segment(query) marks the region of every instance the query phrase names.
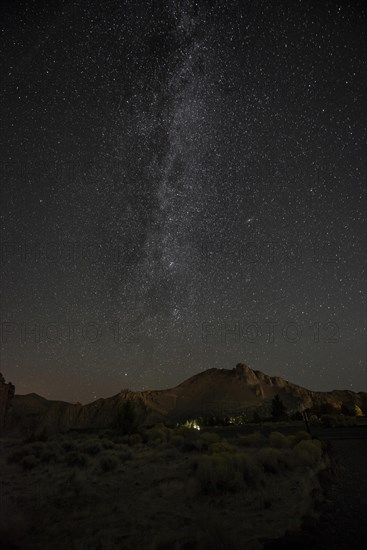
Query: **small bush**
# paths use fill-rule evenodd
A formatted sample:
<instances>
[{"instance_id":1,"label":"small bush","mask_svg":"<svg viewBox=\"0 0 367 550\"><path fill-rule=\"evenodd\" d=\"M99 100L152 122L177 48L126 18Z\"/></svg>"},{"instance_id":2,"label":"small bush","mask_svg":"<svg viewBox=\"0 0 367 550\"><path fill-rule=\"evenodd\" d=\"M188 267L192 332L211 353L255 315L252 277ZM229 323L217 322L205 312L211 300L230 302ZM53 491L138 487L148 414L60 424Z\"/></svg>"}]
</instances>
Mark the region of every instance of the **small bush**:
<instances>
[{"instance_id":1,"label":"small bush","mask_svg":"<svg viewBox=\"0 0 367 550\"><path fill-rule=\"evenodd\" d=\"M170 444L163 444L163 447L161 452L161 456L165 461L169 461L177 459L179 455L179 451L174 447Z\"/></svg>"},{"instance_id":2,"label":"small bush","mask_svg":"<svg viewBox=\"0 0 367 550\"><path fill-rule=\"evenodd\" d=\"M295 469L297 466L297 461L294 454L293 449L284 449L278 456L279 471L289 471Z\"/></svg>"},{"instance_id":3,"label":"small bush","mask_svg":"<svg viewBox=\"0 0 367 550\"><path fill-rule=\"evenodd\" d=\"M76 451L77 449L76 445L73 441L67 440L65 442L64 440L61 444L62 449L66 452L72 451Z\"/></svg>"},{"instance_id":4,"label":"small bush","mask_svg":"<svg viewBox=\"0 0 367 550\"><path fill-rule=\"evenodd\" d=\"M274 474L278 473L283 469L283 465L280 459L281 453L278 449L272 448L263 448L258 451L256 457L257 461L262 467L264 472L270 473L274 473Z\"/></svg>"},{"instance_id":5,"label":"small bush","mask_svg":"<svg viewBox=\"0 0 367 550\"><path fill-rule=\"evenodd\" d=\"M66 486L70 488L72 492L75 496L79 496L82 490L85 485L85 479L81 474L79 470L73 470L69 476L66 480Z\"/></svg>"},{"instance_id":6,"label":"small bush","mask_svg":"<svg viewBox=\"0 0 367 550\"><path fill-rule=\"evenodd\" d=\"M234 453L236 452L236 448L225 440L214 443L209 446L209 451L211 454L224 453Z\"/></svg>"},{"instance_id":7,"label":"small bush","mask_svg":"<svg viewBox=\"0 0 367 550\"><path fill-rule=\"evenodd\" d=\"M56 462L58 462L60 457L58 453L53 449L51 448L47 448L49 449L45 449L41 454L40 452L40 460L45 463Z\"/></svg>"},{"instance_id":8,"label":"small bush","mask_svg":"<svg viewBox=\"0 0 367 550\"><path fill-rule=\"evenodd\" d=\"M101 452L103 448L101 442L97 440L90 440L82 443L79 447L81 451L90 455L94 456Z\"/></svg>"},{"instance_id":9,"label":"small bush","mask_svg":"<svg viewBox=\"0 0 367 550\"><path fill-rule=\"evenodd\" d=\"M37 430L33 432L26 438L25 443L29 443L38 442L36 441L44 442L48 441L49 437L49 430L45 427L42 428Z\"/></svg>"},{"instance_id":10,"label":"small bush","mask_svg":"<svg viewBox=\"0 0 367 550\"><path fill-rule=\"evenodd\" d=\"M183 451L188 452L202 452L202 451L207 449L207 444L202 441L199 437L190 437L184 439L184 443L182 449Z\"/></svg>"},{"instance_id":11,"label":"small bush","mask_svg":"<svg viewBox=\"0 0 367 550\"><path fill-rule=\"evenodd\" d=\"M124 462L132 459L133 455L132 451L127 447L126 448L122 448L119 450L118 455L121 461Z\"/></svg>"},{"instance_id":12,"label":"small bush","mask_svg":"<svg viewBox=\"0 0 367 550\"><path fill-rule=\"evenodd\" d=\"M128 439L129 444L133 446L142 443L142 437L140 434L136 433L129 436Z\"/></svg>"},{"instance_id":13,"label":"small bush","mask_svg":"<svg viewBox=\"0 0 367 550\"><path fill-rule=\"evenodd\" d=\"M99 463L100 469L104 472L112 471L116 470L119 464L119 461L115 453L106 453L99 458Z\"/></svg>"},{"instance_id":14,"label":"small bush","mask_svg":"<svg viewBox=\"0 0 367 550\"><path fill-rule=\"evenodd\" d=\"M46 448L47 450L47 444L43 442L38 441L31 444L29 444L33 454L34 454L38 457Z\"/></svg>"},{"instance_id":15,"label":"small bush","mask_svg":"<svg viewBox=\"0 0 367 550\"><path fill-rule=\"evenodd\" d=\"M322 447L320 442L316 440L308 440L310 441L303 440L296 445L294 449L294 453L298 463L302 466L306 467L313 468L318 466L321 460L322 456Z\"/></svg>"},{"instance_id":16,"label":"small bush","mask_svg":"<svg viewBox=\"0 0 367 550\"><path fill-rule=\"evenodd\" d=\"M65 461L68 466L74 466L82 468L87 466L88 462L87 457L83 454L77 451L70 451L65 457Z\"/></svg>"},{"instance_id":17,"label":"small bush","mask_svg":"<svg viewBox=\"0 0 367 550\"><path fill-rule=\"evenodd\" d=\"M264 445L265 441L265 437L259 432L256 432L251 434L240 436L239 437L239 443L241 446L250 447L260 447Z\"/></svg>"},{"instance_id":18,"label":"small bush","mask_svg":"<svg viewBox=\"0 0 367 550\"><path fill-rule=\"evenodd\" d=\"M181 435L176 434L171 437L170 442L174 447L178 448L182 448L184 444L185 440L185 438Z\"/></svg>"},{"instance_id":19,"label":"small bush","mask_svg":"<svg viewBox=\"0 0 367 550\"><path fill-rule=\"evenodd\" d=\"M104 439L101 439L101 442L103 449L110 450L115 448L115 443L111 440L106 438L102 438Z\"/></svg>"},{"instance_id":20,"label":"small bush","mask_svg":"<svg viewBox=\"0 0 367 550\"><path fill-rule=\"evenodd\" d=\"M234 492L240 490L243 486L243 477L235 462L231 457L231 455L213 455L211 456L205 455L200 457L195 463L196 468L195 476L199 483L201 491L205 494L216 493Z\"/></svg>"},{"instance_id":21,"label":"small bush","mask_svg":"<svg viewBox=\"0 0 367 550\"><path fill-rule=\"evenodd\" d=\"M40 462L40 460L33 455L27 455L22 459L21 464L24 470L30 470L37 466Z\"/></svg>"},{"instance_id":22,"label":"small bush","mask_svg":"<svg viewBox=\"0 0 367 550\"><path fill-rule=\"evenodd\" d=\"M271 447L279 449L285 449L290 447L291 443L287 436L279 432L272 432L269 437L269 443Z\"/></svg>"},{"instance_id":23,"label":"small bush","mask_svg":"<svg viewBox=\"0 0 367 550\"><path fill-rule=\"evenodd\" d=\"M158 444L167 441L167 435L165 431L160 427L156 426L146 431L146 435L145 433L148 443Z\"/></svg>"},{"instance_id":24,"label":"small bush","mask_svg":"<svg viewBox=\"0 0 367 550\"><path fill-rule=\"evenodd\" d=\"M263 484L263 475L261 470L258 464L256 464L254 458L244 453L239 453L233 458L236 462L238 468L242 475L243 480L247 486L257 488Z\"/></svg>"},{"instance_id":25,"label":"small bush","mask_svg":"<svg viewBox=\"0 0 367 550\"><path fill-rule=\"evenodd\" d=\"M221 439L219 435L215 433L211 432L203 432L200 434L200 438L203 442L208 444L217 443L221 441Z\"/></svg>"},{"instance_id":26,"label":"small bush","mask_svg":"<svg viewBox=\"0 0 367 550\"><path fill-rule=\"evenodd\" d=\"M305 431L299 431L292 437L294 437L293 441L294 443L293 447L294 446L298 443L303 440L311 440L311 434Z\"/></svg>"},{"instance_id":27,"label":"small bush","mask_svg":"<svg viewBox=\"0 0 367 550\"><path fill-rule=\"evenodd\" d=\"M10 463L17 463L21 462L24 457L28 455L32 452L30 445L26 445L13 451L8 457L7 462Z\"/></svg>"}]
</instances>

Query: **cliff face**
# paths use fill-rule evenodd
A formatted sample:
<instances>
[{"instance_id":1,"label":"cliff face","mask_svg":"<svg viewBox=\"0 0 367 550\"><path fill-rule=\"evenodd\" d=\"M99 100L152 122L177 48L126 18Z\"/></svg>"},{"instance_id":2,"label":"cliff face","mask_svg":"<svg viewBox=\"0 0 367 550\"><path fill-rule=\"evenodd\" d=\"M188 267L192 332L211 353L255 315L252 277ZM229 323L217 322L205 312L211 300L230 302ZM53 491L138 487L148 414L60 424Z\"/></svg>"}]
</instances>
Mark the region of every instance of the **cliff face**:
<instances>
[{"instance_id":1,"label":"cliff face","mask_svg":"<svg viewBox=\"0 0 367 550\"><path fill-rule=\"evenodd\" d=\"M9 383L6 383L4 377L0 372L0 434L4 429L5 425L6 417L8 411L15 392L15 388L13 384Z\"/></svg>"},{"instance_id":2,"label":"cliff face","mask_svg":"<svg viewBox=\"0 0 367 550\"><path fill-rule=\"evenodd\" d=\"M256 371L243 364L239 364L233 369L209 369L192 377L175 387L167 390L136 392L125 390L116 395L106 399L99 399L86 405L74 404L58 401L50 401L35 394L14 397L6 418L6 427L10 430L34 430L46 428L52 431L65 430L72 428L106 428L110 427L121 404L129 400L133 401L137 410L144 414L147 425L162 421L174 422L200 416L212 415L216 416L223 415L229 416L244 413L250 418L256 412L263 416L271 415L271 401L275 395L279 395L289 412L301 411L317 403L329 403L353 405L358 404L363 409L367 409L367 394L348 391L315 392L294 384L282 378L268 376L260 371Z\"/></svg>"}]
</instances>

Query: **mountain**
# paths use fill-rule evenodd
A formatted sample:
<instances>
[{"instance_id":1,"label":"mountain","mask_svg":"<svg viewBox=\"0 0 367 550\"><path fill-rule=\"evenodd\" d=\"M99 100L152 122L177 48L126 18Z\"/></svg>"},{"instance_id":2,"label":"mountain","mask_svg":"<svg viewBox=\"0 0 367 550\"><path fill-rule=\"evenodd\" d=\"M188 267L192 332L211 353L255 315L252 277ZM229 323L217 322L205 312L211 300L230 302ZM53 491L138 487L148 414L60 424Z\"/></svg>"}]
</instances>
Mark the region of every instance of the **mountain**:
<instances>
[{"instance_id":1,"label":"mountain","mask_svg":"<svg viewBox=\"0 0 367 550\"><path fill-rule=\"evenodd\" d=\"M152 424L159 421L174 422L200 416L229 416L244 413L251 419L255 411L262 416L270 415L272 398L278 394L290 412L301 411L316 404L320 405L324 403L345 404L352 407L357 404L363 409L367 409L367 393L361 392L357 393L346 390L336 390L329 392L315 392L292 383L280 377L271 377L244 364L239 364L231 370L213 368L197 374L171 389L163 390L136 392L126 390L106 399L102 398L85 405L49 400L35 394L15 395L8 404L5 425L7 430L27 430L47 428L54 431L73 429L105 428L110 427L121 405L128 400L133 401L137 410L145 411L146 417L145 424Z\"/></svg>"}]
</instances>

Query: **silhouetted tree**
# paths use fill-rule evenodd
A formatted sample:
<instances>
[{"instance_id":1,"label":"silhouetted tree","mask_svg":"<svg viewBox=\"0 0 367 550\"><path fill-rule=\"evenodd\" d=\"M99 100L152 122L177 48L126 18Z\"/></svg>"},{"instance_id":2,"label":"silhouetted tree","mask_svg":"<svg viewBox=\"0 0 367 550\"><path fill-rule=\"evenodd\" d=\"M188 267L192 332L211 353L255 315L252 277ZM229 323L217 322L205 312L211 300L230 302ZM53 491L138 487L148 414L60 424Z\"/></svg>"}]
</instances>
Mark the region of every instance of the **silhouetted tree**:
<instances>
[{"instance_id":1,"label":"silhouetted tree","mask_svg":"<svg viewBox=\"0 0 367 550\"><path fill-rule=\"evenodd\" d=\"M113 424L113 428L114 428L123 434L129 434L136 433L139 429L141 425L142 421L142 416L139 412L134 404L131 400L127 400L118 408Z\"/></svg>"},{"instance_id":2,"label":"silhouetted tree","mask_svg":"<svg viewBox=\"0 0 367 550\"><path fill-rule=\"evenodd\" d=\"M261 418L258 412L256 410L253 415L253 420L255 423L259 423L261 422Z\"/></svg>"},{"instance_id":3,"label":"silhouetted tree","mask_svg":"<svg viewBox=\"0 0 367 550\"><path fill-rule=\"evenodd\" d=\"M287 413L287 410L284 404L280 398L278 394L277 393L272 400L272 417L275 419L280 419L285 417Z\"/></svg>"}]
</instances>

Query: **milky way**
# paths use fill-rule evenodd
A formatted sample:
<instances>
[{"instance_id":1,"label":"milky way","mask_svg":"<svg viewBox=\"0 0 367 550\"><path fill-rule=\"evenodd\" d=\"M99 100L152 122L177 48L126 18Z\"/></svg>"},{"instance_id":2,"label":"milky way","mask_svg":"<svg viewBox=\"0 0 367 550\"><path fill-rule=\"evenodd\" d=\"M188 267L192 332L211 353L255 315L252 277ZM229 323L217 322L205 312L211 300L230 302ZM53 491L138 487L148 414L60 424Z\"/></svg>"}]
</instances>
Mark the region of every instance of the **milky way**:
<instances>
[{"instance_id":1,"label":"milky way","mask_svg":"<svg viewBox=\"0 0 367 550\"><path fill-rule=\"evenodd\" d=\"M58 7L36 2L5 3L3 7L2 226L2 329L1 370L21 394L34 391L46 397L85 401L115 393L123 387L138 389L169 387L208 367L232 368L238 361L313 389L347 388L366 391L365 302L365 252L366 248L364 124L365 56L365 10L360 2L120 2L109 0L104 3L59 2Z\"/></svg>"}]
</instances>

